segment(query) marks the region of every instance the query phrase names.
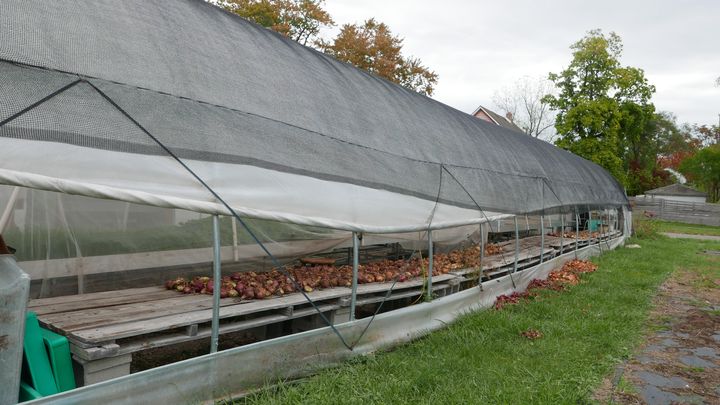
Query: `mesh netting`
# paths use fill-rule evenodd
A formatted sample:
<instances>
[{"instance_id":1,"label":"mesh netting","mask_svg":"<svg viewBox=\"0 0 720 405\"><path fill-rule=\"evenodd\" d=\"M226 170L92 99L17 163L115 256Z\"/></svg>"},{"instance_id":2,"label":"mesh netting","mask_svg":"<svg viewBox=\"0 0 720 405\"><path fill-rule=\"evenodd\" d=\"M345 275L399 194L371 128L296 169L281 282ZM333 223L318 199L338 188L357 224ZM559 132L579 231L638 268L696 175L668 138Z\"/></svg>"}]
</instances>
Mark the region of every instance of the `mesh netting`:
<instances>
[{"instance_id":1,"label":"mesh netting","mask_svg":"<svg viewBox=\"0 0 720 405\"><path fill-rule=\"evenodd\" d=\"M0 114L2 182L87 195L102 188L102 197L210 212L216 200L170 158L160 143L182 160L232 206L248 216L369 232L388 232L422 228L435 206L441 171L448 173L457 183L454 191L444 192L439 202L449 207L435 225L477 222L473 209L507 213L554 212L570 207L620 206L628 203L620 186L604 169L549 144L477 119L325 56L202 2L186 0L169 9L156 2L87 2L81 6L55 2L38 11L34 2L5 2L0 13L0 90L5 98ZM46 162L49 147L66 157L60 166L57 161ZM32 105L77 80L82 81L36 105ZM30 105L30 111L8 120ZM163 201L139 195L145 192ZM117 8L109 18L107 8ZM206 41L220 36L224 41Z\"/></svg>"}]
</instances>

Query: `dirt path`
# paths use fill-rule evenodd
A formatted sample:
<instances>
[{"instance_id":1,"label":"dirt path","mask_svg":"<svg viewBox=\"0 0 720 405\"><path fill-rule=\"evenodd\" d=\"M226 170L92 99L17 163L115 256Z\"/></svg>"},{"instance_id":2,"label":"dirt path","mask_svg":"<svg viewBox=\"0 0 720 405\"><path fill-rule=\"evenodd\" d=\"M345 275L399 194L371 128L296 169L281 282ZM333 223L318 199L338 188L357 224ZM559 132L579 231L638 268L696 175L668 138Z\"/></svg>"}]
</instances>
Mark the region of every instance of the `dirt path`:
<instances>
[{"instance_id":1,"label":"dirt path","mask_svg":"<svg viewBox=\"0 0 720 405\"><path fill-rule=\"evenodd\" d=\"M616 370L614 378L606 380L594 397L602 403L628 404L720 404L720 279L712 279L687 271L678 271L662 285L650 317L652 324L650 332L638 354ZM720 268L720 255L717 261Z\"/></svg>"},{"instance_id":2,"label":"dirt path","mask_svg":"<svg viewBox=\"0 0 720 405\"><path fill-rule=\"evenodd\" d=\"M690 239L705 240L716 241L720 241L720 236L709 235L689 234L680 233L666 232L661 233L666 236L671 238Z\"/></svg>"}]
</instances>

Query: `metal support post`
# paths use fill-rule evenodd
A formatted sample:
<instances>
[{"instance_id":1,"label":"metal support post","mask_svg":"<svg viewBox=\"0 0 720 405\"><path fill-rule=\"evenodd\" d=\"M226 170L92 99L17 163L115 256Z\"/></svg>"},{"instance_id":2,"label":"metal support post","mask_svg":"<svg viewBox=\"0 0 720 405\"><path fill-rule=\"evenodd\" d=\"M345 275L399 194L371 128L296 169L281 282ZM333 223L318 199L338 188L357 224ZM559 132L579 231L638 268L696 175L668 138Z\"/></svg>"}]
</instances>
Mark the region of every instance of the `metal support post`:
<instances>
[{"instance_id":1,"label":"metal support post","mask_svg":"<svg viewBox=\"0 0 720 405\"><path fill-rule=\"evenodd\" d=\"M526 225L526 237L529 237L530 235L529 219L527 215L525 215Z\"/></svg>"},{"instance_id":2,"label":"metal support post","mask_svg":"<svg viewBox=\"0 0 720 405\"><path fill-rule=\"evenodd\" d=\"M219 339L219 317L220 301L221 279L222 278L221 271L220 239L219 220L218 215L213 215L213 305L212 312L211 335L211 353L217 352Z\"/></svg>"},{"instance_id":3,"label":"metal support post","mask_svg":"<svg viewBox=\"0 0 720 405\"><path fill-rule=\"evenodd\" d=\"M541 246L540 261L541 265L544 261L544 247L545 246L544 239L545 235L544 224L544 216L542 215L540 216L541 228Z\"/></svg>"},{"instance_id":4,"label":"metal support post","mask_svg":"<svg viewBox=\"0 0 720 405\"><path fill-rule=\"evenodd\" d=\"M517 216L514 217L515 233L515 255L513 269L513 273L517 272L518 267L519 253L519 230L518 225Z\"/></svg>"},{"instance_id":5,"label":"metal support post","mask_svg":"<svg viewBox=\"0 0 720 405\"><path fill-rule=\"evenodd\" d=\"M232 229L233 245L233 258L235 262L239 262L239 249L238 245L237 224L237 220L234 216L232 217L231 218Z\"/></svg>"},{"instance_id":6,"label":"metal support post","mask_svg":"<svg viewBox=\"0 0 720 405\"><path fill-rule=\"evenodd\" d=\"M565 226L564 222L565 214L561 212L560 216L561 220L561 224L560 249L560 253L562 256L564 249L564 232Z\"/></svg>"},{"instance_id":7,"label":"metal support post","mask_svg":"<svg viewBox=\"0 0 720 405\"><path fill-rule=\"evenodd\" d=\"M353 232L352 235L353 250L352 267L352 288L350 310L350 321L355 321L355 315L357 295L358 278L359 258L359 242L357 232Z\"/></svg>"},{"instance_id":8,"label":"metal support post","mask_svg":"<svg viewBox=\"0 0 720 405\"><path fill-rule=\"evenodd\" d=\"M601 209L598 214L598 221L599 219L597 242L599 250L600 248L600 253L602 253L601 243L602 241L602 226L603 222L602 211Z\"/></svg>"},{"instance_id":9,"label":"metal support post","mask_svg":"<svg viewBox=\"0 0 720 405\"><path fill-rule=\"evenodd\" d=\"M433 248L432 231L428 229L427 235L428 233L428 258L429 262L428 266L427 285L427 300L432 300L432 283L433 261Z\"/></svg>"},{"instance_id":10,"label":"metal support post","mask_svg":"<svg viewBox=\"0 0 720 405\"><path fill-rule=\"evenodd\" d=\"M575 249L574 247L575 255L575 259L577 259L577 254L579 242L579 228L580 218L578 213L576 209L575 215L576 223Z\"/></svg>"},{"instance_id":11,"label":"metal support post","mask_svg":"<svg viewBox=\"0 0 720 405\"><path fill-rule=\"evenodd\" d=\"M480 225L480 253L478 271L478 282L481 292L483 288L482 284L483 270L483 263L485 247L484 232L484 228L482 222Z\"/></svg>"}]
</instances>

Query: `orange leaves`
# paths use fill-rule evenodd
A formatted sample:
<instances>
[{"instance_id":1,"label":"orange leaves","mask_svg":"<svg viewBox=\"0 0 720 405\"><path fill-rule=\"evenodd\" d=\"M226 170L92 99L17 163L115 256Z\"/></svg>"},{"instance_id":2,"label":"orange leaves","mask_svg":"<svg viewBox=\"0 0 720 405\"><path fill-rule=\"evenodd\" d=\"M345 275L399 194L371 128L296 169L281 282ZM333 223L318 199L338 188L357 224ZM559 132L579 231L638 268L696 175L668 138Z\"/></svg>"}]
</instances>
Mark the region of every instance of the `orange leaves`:
<instances>
[{"instance_id":1,"label":"orange leaves","mask_svg":"<svg viewBox=\"0 0 720 405\"><path fill-rule=\"evenodd\" d=\"M525 337L530 340L535 340L539 339L543 337L543 335L541 331L534 329L530 328L525 331L521 332L521 336Z\"/></svg>"},{"instance_id":2,"label":"orange leaves","mask_svg":"<svg viewBox=\"0 0 720 405\"><path fill-rule=\"evenodd\" d=\"M518 304L524 299L532 298L538 294L534 290L543 289L548 289L556 291L563 291L567 285L577 285L580 281L580 274L597 271L597 265L589 261L581 260L572 260L565 263L561 268L550 272L546 280L533 279L525 292L514 292L509 295L501 295L497 297L494 306L495 310L500 310L505 306L511 304Z\"/></svg>"}]
</instances>

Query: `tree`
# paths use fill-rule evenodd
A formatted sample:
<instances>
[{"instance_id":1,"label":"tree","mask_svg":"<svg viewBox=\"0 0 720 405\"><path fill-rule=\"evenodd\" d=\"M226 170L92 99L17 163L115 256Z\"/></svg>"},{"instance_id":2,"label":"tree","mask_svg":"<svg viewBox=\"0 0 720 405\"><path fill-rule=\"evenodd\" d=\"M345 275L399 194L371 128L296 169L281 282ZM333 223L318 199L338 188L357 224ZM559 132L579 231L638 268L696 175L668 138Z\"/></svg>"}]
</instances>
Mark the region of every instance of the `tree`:
<instances>
[{"instance_id":1,"label":"tree","mask_svg":"<svg viewBox=\"0 0 720 405\"><path fill-rule=\"evenodd\" d=\"M422 94L431 95L438 80L438 75L423 65L419 58L411 57L403 57L402 52L402 39L393 35L387 25L377 22L373 19L365 21L363 25L351 24L343 25L338 35L331 41L320 40L318 36L321 28L333 26L334 22L328 12L323 9L324 0L209 0L214 3L244 18L275 31L304 45L312 46L338 59Z\"/></svg>"},{"instance_id":2,"label":"tree","mask_svg":"<svg viewBox=\"0 0 720 405\"><path fill-rule=\"evenodd\" d=\"M694 124L692 130L703 145L708 146L716 144L720 144L720 126L708 125L700 125Z\"/></svg>"},{"instance_id":3,"label":"tree","mask_svg":"<svg viewBox=\"0 0 720 405\"><path fill-rule=\"evenodd\" d=\"M556 141L557 145L604 167L623 184L628 185L628 176L639 169L633 166L644 165L639 148L647 142L647 137L653 135L647 130L651 119L655 116L654 107L649 101L656 88L647 82L642 69L621 66L619 59L622 53L621 37L614 33L606 35L599 30L592 30L582 39L571 46L573 58L568 67L560 73L550 73L549 78L558 89L558 95L548 95L543 99L556 112L555 127L560 138ZM646 170L653 168L641 167Z\"/></svg>"},{"instance_id":4,"label":"tree","mask_svg":"<svg viewBox=\"0 0 720 405\"><path fill-rule=\"evenodd\" d=\"M260 25L273 30L304 45L311 43L316 40L321 28L335 25L328 12L323 9L324 0L229 0L216 3L228 10Z\"/></svg>"},{"instance_id":5,"label":"tree","mask_svg":"<svg viewBox=\"0 0 720 405\"><path fill-rule=\"evenodd\" d=\"M680 171L687 176L689 180L703 189L708 193L708 198L710 202L716 202L720 201L720 144L713 144L700 150L693 156L682 162L680 166Z\"/></svg>"},{"instance_id":6,"label":"tree","mask_svg":"<svg viewBox=\"0 0 720 405\"><path fill-rule=\"evenodd\" d=\"M553 126L554 122L554 115L543 98L554 91L554 84L546 79L526 76L517 81L511 86L495 92L493 98L493 103L527 134L537 138Z\"/></svg>"},{"instance_id":7,"label":"tree","mask_svg":"<svg viewBox=\"0 0 720 405\"><path fill-rule=\"evenodd\" d=\"M361 25L353 24L347 24L343 25L338 35L331 41L320 41L316 43L319 49L341 61L349 63L364 70L415 91L431 96L438 78L436 73L423 66L418 58L402 56L402 39L393 35L388 26L373 19L369 19Z\"/></svg>"},{"instance_id":8,"label":"tree","mask_svg":"<svg viewBox=\"0 0 720 405\"><path fill-rule=\"evenodd\" d=\"M669 113L661 113L663 118L659 120L661 129L659 132L659 139L660 145L657 158L658 164L661 168L669 168L678 171L682 162L686 159L692 156L700 150L702 146L701 140L696 137L693 132L692 127L686 124L681 127L677 125L675 117Z\"/></svg>"}]
</instances>

